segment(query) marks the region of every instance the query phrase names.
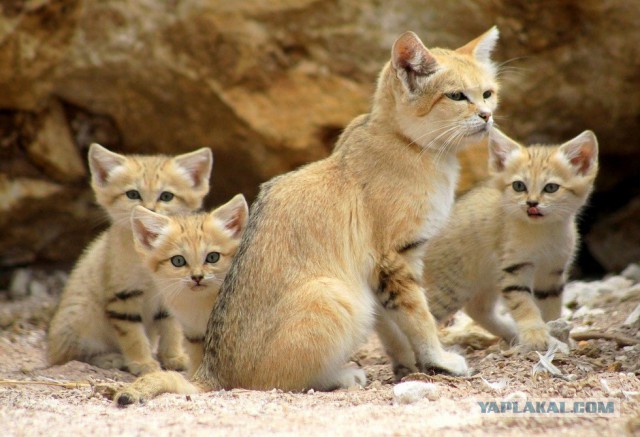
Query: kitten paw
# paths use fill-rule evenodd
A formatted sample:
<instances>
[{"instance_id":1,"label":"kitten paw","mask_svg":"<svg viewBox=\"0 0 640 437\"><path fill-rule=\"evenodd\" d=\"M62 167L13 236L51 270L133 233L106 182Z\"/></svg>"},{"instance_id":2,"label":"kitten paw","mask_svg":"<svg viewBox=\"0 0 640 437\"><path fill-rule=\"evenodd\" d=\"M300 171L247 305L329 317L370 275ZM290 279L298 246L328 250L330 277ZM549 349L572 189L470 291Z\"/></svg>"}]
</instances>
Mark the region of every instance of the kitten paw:
<instances>
[{"instance_id":1,"label":"kitten paw","mask_svg":"<svg viewBox=\"0 0 640 437\"><path fill-rule=\"evenodd\" d=\"M168 357L161 356L159 358L162 365L166 370L174 370L178 371L185 370L189 367L190 361L188 355L184 354L179 354L179 355Z\"/></svg>"},{"instance_id":2,"label":"kitten paw","mask_svg":"<svg viewBox=\"0 0 640 437\"><path fill-rule=\"evenodd\" d=\"M436 357L431 357L428 363L419 366L421 371L426 373L435 370L456 376L465 376L469 374L469 370L467 366L465 358L455 353L445 351L441 351Z\"/></svg>"},{"instance_id":3,"label":"kitten paw","mask_svg":"<svg viewBox=\"0 0 640 437\"><path fill-rule=\"evenodd\" d=\"M524 329L520 331L519 340L519 345L524 349L529 351L533 350L540 351L546 351L551 343L551 339L548 328L544 325L541 326Z\"/></svg>"},{"instance_id":4,"label":"kitten paw","mask_svg":"<svg viewBox=\"0 0 640 437\"><path fill-rule=\"evenodd\" d=\"M127 370L131 373L137 376L143 375L149 373L161 370L160 364L154 360L150 360L143 362L128 362L126 365Z\"/></svg>"}]
</instances>

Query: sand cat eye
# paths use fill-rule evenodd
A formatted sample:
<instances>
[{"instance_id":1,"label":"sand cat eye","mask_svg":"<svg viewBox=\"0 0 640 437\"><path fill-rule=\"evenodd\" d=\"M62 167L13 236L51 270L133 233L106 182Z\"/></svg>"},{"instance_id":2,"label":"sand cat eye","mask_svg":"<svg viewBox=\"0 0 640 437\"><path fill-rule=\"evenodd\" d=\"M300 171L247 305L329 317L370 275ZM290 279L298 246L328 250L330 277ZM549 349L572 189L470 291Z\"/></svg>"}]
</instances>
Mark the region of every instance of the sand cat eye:
<instances>
[{"instance_id":1,"label":"sand cat eye","mask_svg":"<svg viewBox=\"0 0 640 437\"><path fill-rule=\"evenodd\" d=\"M206 262L209 263L213 263L211 264L218 262L220 258L220 253L216 252L212 252L206 255Z\"/></svg>"},{"instance_id":2,"label":"sand cat eye","mask_svg":"<svg viewBox=\"0 0 640 437\"><path fill-rule=\"evenodd\" d=\"M519 192L523 192L527 190L527 188L524 182L520 181L515 181L512 183L512 187L514 191Z\"/></svg>"},{"instance_id":3,"label":"sand cat eye","mask_svg":"<svg viewBox=\"0 0 640 437\"><path fill-rule=\"evenodd\" d=\"M141 199L141 197L140 193L136 190L130 190L125 193L127 197L128 198L132 200L137 200Z\"/></svg>"},{"instance_id":4,"label":"sand cat eye","mask_svg":"<svg viewBox=\"0 0 640 437\"><path fill-rule=\"evenodd\" d=\"M491 90L488 90L483 93L483 99L487 99L491 97L493 93Z\"/></svg>"},{"instance_id":5,"label":"sand cat eye","mask_svg":"<svg viewBox=\"0 0 640 437\"><path fill-rule=\"evenodd\" d=\"M543 191L547 193L552 193L557 192L560 186L558 184L554 183L549 183L544 186Z\"/></svg>"},{"instance_id":6,"label":"sand cat eye","mask_svg":"<svg viewBox=\"0 0 640 437\"><path fill-rule=\"evenodd\" d=\"M171 257L171 259L170 259L173 266L177 267L181 267L186 265L187 263L184 257L180 255L178 255Z\"/></svg>"},{"instance_id":7,"label":"sand cat eye","mask_svg":"<svg viewBox=\"0 0 640 437\"><path fill-rule=\"evenodd\" d=\"M467 96L464 93L460 92L453 92L451 93L446 93L445 96L452 100L457 101L467 100Z\"/></svg>"},{"instance_id":8,"label":"sand cat eye","mask_svg":"<svg viewBox=\"0 0 640 437\"><path fill-rule=\"evenodd\" d=\"M160 194L159 199L160 201L167 202L171 201L174 197L174 195L173 193L164 191Z\"/></svg>"}]
</instances>

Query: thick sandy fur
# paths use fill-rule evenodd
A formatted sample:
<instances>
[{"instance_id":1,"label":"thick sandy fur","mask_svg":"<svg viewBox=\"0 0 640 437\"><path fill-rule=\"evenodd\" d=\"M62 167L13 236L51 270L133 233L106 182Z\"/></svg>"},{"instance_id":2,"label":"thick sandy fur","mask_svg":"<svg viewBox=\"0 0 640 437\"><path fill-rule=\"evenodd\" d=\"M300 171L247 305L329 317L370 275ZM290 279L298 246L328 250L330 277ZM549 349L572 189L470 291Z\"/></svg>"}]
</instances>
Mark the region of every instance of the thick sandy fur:
<instances>
[{"instance_id":1,"label":"thick sandy fur","mask_svg":"<svg viewBox=\"0 0 640 437\"><path fill-rule=\"evenodd\" d=\"M152 356L155 340L158 340L158 357L163 366L170 369L185 369L189 361L183 350L180 326L167 310L152 279L135 251L129 217L133 208L138 204L165 213L190 211L199 208L208 188L213 156L208 148L175 157L158 156L120 155L95 144L90 147L89 160L92 176L92 185L98 202L109 214L112 225L88 246L71 273L48 331L47 348L48 361L52 364L60 364L72 360L85 361L104 368L125 368L137 375L160 370L160 365ZM132 195L130 191L136 191L140 198Z\"/></svg>"},{"instance_id":2,"label":"thick sandy fur","mask_svg":"<svg viewBox=\"0 0 640 437\"><path fill-rule=\"evenodd\" d=\"M589 131L560 146L535 145L524 147L495 130L490 143L490 180L463 196L456 204L447 227L427 244L424 275L430 307L439 322L463 307L474 320L494 334L510 342L517 341L527 349L545 350L551 340L545 321L560 318L562 292L577 246L576 218L592 190L598 167L597 158L598 150L596 137ZM505 304L510 316L500 311L500 301ZM547 192L544 187L551 183L557 185ZM525 185L515 187L520 191L514 190L514 181Z\"/></svg>"}]
</instances>

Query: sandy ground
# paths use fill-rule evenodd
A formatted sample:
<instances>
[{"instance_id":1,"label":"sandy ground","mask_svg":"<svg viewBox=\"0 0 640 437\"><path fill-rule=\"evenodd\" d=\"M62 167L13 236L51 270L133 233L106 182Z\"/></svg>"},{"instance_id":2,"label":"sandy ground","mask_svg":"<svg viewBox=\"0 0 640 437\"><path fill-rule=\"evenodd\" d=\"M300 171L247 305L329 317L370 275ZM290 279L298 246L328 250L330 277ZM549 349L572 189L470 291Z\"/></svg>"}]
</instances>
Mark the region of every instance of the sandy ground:
<instances>
[{"instance_id":1,"label":"sandy ground","mask_svg":"<svg viewBox=\"0 0 640 437\"><path fill-rule=\"evenodd\" d=\"M544 371L532 372L541 359L536 352L523 353L468 327L457 324L447 331L476 373L467 378L417 374L407 378L432 382L436 389L427 396L404 404L395 395L390 366L377 340L373 338L354 355L353 360L365 368L370 382L366 388L331 392L287 393L276 390L265 392L234 390L187 396L165 394L144 404L123 409L115 407L110 398L111 389L134 379L123 371L99 369L77 361L49 368L44 357L45 329L57 300L54 292L10 300L7 293L0 292L0 436L58 435L220 435L224 434L331 435L428 435L438 430L451 435L557 435L604 436L640 435L640 322L623 323L640 303L640 283L616 277L594 283L575 283L567 297L567 318L573 326L572 336L586 330L614 337L572 341L570 354L556 352L552 362L562 374L554 376ZM482 413L477 401L519 401L552 398L586 398L615 402L615 414L599 416L592 414L582 417L566 414L538 417Z\"/></svg>"}]
</instances>

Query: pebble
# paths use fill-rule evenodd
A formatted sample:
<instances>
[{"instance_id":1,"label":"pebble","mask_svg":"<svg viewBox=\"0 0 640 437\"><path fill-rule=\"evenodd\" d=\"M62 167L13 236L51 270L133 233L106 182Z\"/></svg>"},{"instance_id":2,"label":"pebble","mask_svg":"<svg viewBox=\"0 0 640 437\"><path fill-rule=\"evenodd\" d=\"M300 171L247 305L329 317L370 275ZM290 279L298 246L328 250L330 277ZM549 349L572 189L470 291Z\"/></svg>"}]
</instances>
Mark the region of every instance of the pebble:
<instances>
[{"instance_id":1,"label":"pebble","mask_svg":"<svg viewBox=\"0 0 640 437\"><path fill-rule=\"evenodd\" d=\"M550 335L554 337L563 343L569 344L569 337L572 326L569 322L561 319L551 321L547 322L547 326L549 327L550 331Z\"/></svg>"},{"instance_id":2,"label":"pebble","mask_svg":"<svg viewBox=\"0 0 640 437\"><path fill-rule=\"evenodd\" d=\"M629 315L625 320L622 325L629 326L633 325L640 320L640 303Z\"/></svg>"},{"instance_id":3,"label":"pebble","mask_svg":"<svg viewBox=\"0 0 640 437\"><path fill-rule=\"evenodd\" d=\"M631 264L625 268L621 273L621 277L622 276L636 283L640 282L640 265L638 264Z\"/></svg>"},{"instance_id":4,"label":"pebble","mask_svg":"<svg viewBox=\"0 0 640 437\"><path fill-rule=\"evenodd\" d=\"M422 399L426 398L432 401L438 399L438 388L435 384L421 381L408 381L406 382L400 383L394 386L393 391L395 403L400 404L411 404L419 401Z\"/></svg>"},{"instance_id":5,"label":"pebble","mask_svg":"<svg viewBox=\"0 0 640 437\"><path fill-rule=\"evenodd\" d=\"M22 299L27 297L29 293L29 285L32 278L32 274L30 269L16 269L13 273L9 289L9 294L12 299Z\"/></svg>"}]
</instances>

